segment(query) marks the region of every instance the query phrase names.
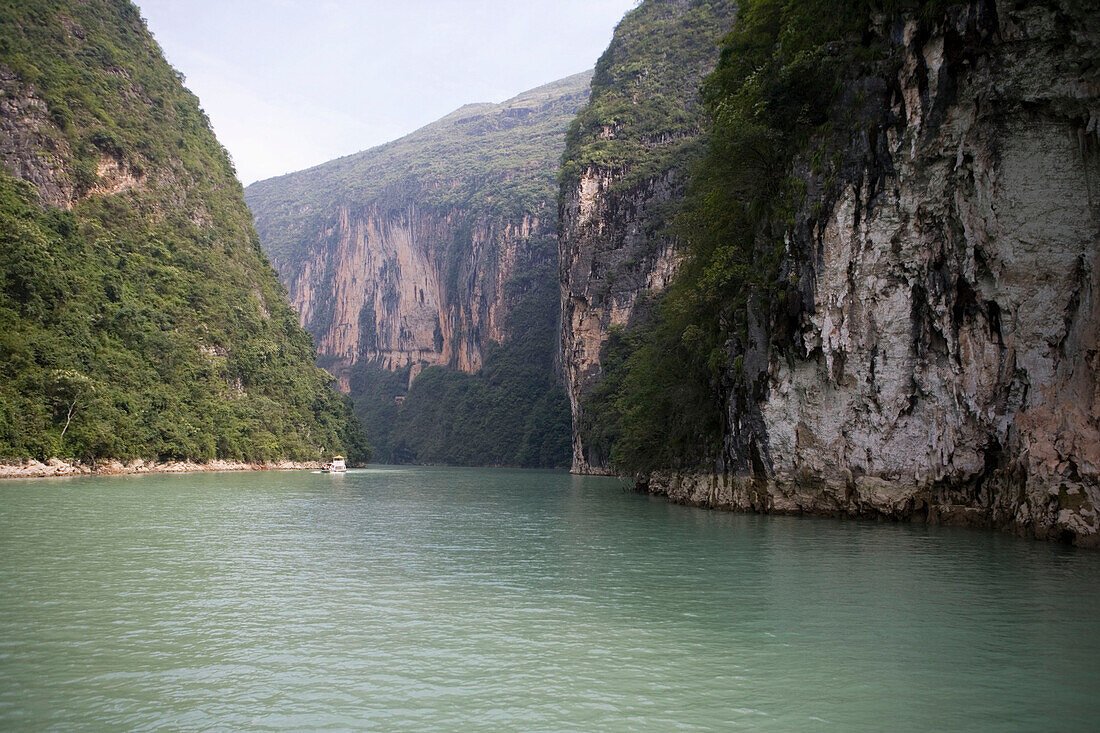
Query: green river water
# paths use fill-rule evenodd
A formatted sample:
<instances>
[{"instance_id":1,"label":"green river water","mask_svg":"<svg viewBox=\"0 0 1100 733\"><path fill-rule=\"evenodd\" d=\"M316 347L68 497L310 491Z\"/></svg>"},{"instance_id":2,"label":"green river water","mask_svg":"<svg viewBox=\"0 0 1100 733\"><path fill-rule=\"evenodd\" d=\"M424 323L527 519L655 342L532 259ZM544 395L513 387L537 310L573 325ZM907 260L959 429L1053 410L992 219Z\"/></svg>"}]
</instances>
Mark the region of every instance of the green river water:
<instances>
[{"instance_id":1,"label":"green river water","mask_svg":"<svg viewBox=\"0 0 1100 733\"><path fill-rule=\"evenodd\" d=\"M539 471L377 467L336 475L296 472L200 474L0 482L0 729L309 729L440 730L1083 731L1100 729L1100 553L980 531L901 524L739 515L688 508L624 491L618 480Z\"/></svg>"}]
</instances>

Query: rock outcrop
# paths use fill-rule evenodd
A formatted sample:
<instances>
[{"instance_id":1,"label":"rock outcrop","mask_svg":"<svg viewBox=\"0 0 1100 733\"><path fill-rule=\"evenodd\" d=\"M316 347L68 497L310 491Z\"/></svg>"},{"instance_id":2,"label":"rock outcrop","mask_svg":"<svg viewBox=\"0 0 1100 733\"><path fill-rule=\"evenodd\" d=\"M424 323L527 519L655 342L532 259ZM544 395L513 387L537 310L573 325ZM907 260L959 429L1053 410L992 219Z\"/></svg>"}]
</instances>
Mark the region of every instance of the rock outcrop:
<instances>
[{"instance_id":1,"label":"rock outcrop","mask_svg":"<svg viewBox=\"0 0 1100 733\"><path fill-rule=\"evenodd\" d=\"M19 75L0 66L0 163L15 176L35 185L39 198L43 203L59 208L70 209L75 196L74 183L65 171L66 164L72 155L71 147L64 138L56 134L56 124L50 119L47 103Z\"/></svg>"}]
</instances>

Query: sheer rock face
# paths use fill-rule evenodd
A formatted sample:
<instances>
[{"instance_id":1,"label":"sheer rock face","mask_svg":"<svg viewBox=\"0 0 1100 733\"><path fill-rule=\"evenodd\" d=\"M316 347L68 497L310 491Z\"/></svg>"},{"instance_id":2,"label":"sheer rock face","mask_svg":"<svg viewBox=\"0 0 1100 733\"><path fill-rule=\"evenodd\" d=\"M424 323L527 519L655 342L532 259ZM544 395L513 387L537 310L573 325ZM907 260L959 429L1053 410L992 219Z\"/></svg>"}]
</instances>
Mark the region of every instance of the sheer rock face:
<instances>
[{"instance_id":1,"label":"sheer rock face","mask_svg":"<svg viewBox=\"0 0 1100 733\"><path fill-rule=\"evenodd\" d=\"M583 156L585 147L599 148L606 142L623 141L632 151L630 160L584 165L575 177L563 181L560 204L560 274L562 318L561 344L562 364L572 415L573 473L610 474L609 457L583 442L584 397L602 377L601 353L611 329L631 322L641 293L663 291L680 263L677 239L669 229L670 215L683 200L689 172L701 152L705 121L699 100L700 83L718 60L718 40L732 28L737 6L730 1L703 3L696 0L647 0L623 19L596 69L590 105L612 110L602 126L582 131L566 151L566 158ZM678 127L670 129L637 129L621 120L655 118L678 106Z\"/></svg>"},{"instance_id":2,"label":"sheer rock face","mask_svg":"<svg viewBox=\"0 0 1100 733\"><path fill-rule=\"evenodd\" d=\"M562 207L561 270L562 300L562 357L573 421L573 473L610 474L606 458L584 444L578 428L583 418L582 398L601 378L600 354L612 327L625 326L632 318L638 298L645 292L664 290L674 273L679 260L674 236L655 233L645 225L650 209L683 199L682 177L677 170L624 191L611 191L618 177L612 172L593 166L586 169L572 191L567 194Z\"/></svg>"},{"instance_id":3,"label":"sheer rock face","mask_svg":"<svg viewBox=\"0 0 1100 733\"><path fill-rule=\"evenodd\" d=\"M846 167L856 172L835 202L822 201L829 213L793 234L790 247L803 302L792 347L770 345L764 316L744 358L744 400L731 400L725 460L714 474L652 476L645 485L678 501L744 510L899 518L998 527L1029 536L1100 546L1100 262L1100 150L1097 16L1067 6L1057 9L975 3L931 34L921 35L913 23L898 30L905 58L897 78L863 81L882 101L882 117L849 152Z\"/></svg>"},{"instance_id":4,"label":"sheer rock face","mask_svg":"<svg viewBox=\"0 0 1100 733\"><path fill-rule=\"evenodd\" d=\"M347 372L358 360L377 362L390 371L406 366L452 365L465 372L476 372L481 366L483 350L490 341L499 342L504 338L503 319L510 306L503 285L513 277L532 236L554 236L540 218L526 214L513 220L481 218L471 230L458 231L468 219L462 210L441 211L413 205L400 212L381 213L377 207L350 210L340 206L335 221L318 236L323 244L292 269L275 262L303 325L315 335L319 355L326 357L344 392L348 390ZM447 262L447 250L438 244L468 236L469 247L461 262Z\"/></svg>"},{"instance_id":5,"label":"sheer rock face","mask_svg":"<svg viewBox=\"0 0 1100 733\"><path fill-rule=\"evenodd\" d=\"M354 365L371 363L393 371L409 366L411 380L426 366L447 366L470 373L478 372L489 344L505 341L505 321L517 296L508 285L552 261L557 222L554 215L555 179L567 126L587 98L591 72L584 72L524 93L501 104L468 105L402 139L298 173L254 184L245 190L264 246L287 289L302 324L315 338L320 363L336 376L343 392L348 393Z\"/></svg>"},{"instance_id":6,"label":"sheer rock face","mask_svg":"<svg viewBox=\"0 0 1100 733\"><path fill-rule=\"evenodd\" d=\"M35 92L32 86L23 82L17 75L0 66L0 163L14 175L35 185L42 203L59 208L70 209L74 196L74 186L64 168L71 154L68 144L56 129L56 125L49 117L47 105Z\"/></svg>"}]
</instances>

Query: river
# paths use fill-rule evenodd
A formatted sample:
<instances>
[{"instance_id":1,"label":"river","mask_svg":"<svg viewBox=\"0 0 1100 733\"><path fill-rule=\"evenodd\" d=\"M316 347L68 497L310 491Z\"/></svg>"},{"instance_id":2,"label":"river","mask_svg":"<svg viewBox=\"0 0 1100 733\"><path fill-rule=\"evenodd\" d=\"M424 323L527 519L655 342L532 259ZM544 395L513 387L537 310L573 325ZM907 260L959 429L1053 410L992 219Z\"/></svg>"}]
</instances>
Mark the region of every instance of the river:
<instances>
[{"instance_id":1,"label":"river","mask_svg":"<svg viewBox=\"0 0 1100 733\"><path fill-rule=\"evenodd\" d=\"M0 482L0 729L294 729L330 727L387 730L750 730L773 731L928 730L1094 730L1100 717L1100 553L974 530L872 522L738 515L683 507L625 491L617 480L546 471L373 467L340 475L292 472L155 475Z\"/></svg>"}]
</instances>

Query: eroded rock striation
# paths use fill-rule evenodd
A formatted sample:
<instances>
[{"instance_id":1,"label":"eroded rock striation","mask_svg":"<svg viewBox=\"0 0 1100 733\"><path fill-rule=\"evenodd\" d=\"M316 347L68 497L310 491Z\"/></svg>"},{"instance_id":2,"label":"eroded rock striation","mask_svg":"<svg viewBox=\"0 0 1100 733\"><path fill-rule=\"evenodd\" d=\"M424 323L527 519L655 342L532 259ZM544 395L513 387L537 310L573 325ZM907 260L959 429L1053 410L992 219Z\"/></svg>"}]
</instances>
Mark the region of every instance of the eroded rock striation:
<instances>
[{"instance_id":1,"label":"eroded rock striation","mask_svg":"<svg viewBox=\"0 0 1100 733\"><path fill-rule=\"evenodd\" d=\"M315 333L318 351L347 393L349 369L359 361L374 362L391 371L402 367L451 366L469 373L479 370L486 344L504 340L503 317L508 307L503 285L516 275L516 264L532 237L553 237L554 231L545 219L524 212L511 222L508 217L479 217L471 224L466 210L456 208L440 211L414 203L402 210L386 212L373 204L361 209L338 205L334 223L320 234L326 246L312 251L291 274L289 266L282 268L293 303L304 325ZM462 254L448 250L459 238Z\"/></svg>"}]
</instances>

